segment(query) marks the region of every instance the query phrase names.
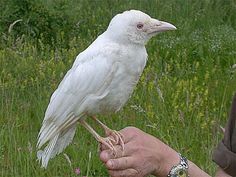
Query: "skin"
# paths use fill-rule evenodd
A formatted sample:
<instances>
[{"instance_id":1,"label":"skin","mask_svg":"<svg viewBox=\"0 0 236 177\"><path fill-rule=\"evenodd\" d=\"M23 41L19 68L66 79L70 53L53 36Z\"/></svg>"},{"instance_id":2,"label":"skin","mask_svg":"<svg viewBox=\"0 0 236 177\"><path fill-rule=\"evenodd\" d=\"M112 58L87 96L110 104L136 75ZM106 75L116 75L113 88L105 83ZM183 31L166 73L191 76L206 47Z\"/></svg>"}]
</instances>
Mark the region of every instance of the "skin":
<instances>
[{"instance_id":1,"label":"skin","mask_svg":"<svg viewBox=\"0 0 236 177\"><path fill-rule=\"evenodd\" d=\"M179 157L176 151L168 146L158 139L134 127L128 127L121 130L120 132L123 136L125 145L124 151L119 144L115 146L116 153L114 156L114 153L106 147L102 145L101 148L100 158L104 163L111 177L143 177L147 176L151 174L155 176L162 177L166 177L169 172L171 167L179 163ZM188 173L192 177L210 177L207 173L201 170L200 168L190 161L188 161L189 165ZM219 168L216 175L218 177L228 177L223 170Z\"/></svg>"},{"instance_id":2,"label":"skin","mask_svg":"<svg viewBox=\"0 0 236 177\"><path fill-rule=\"evenodd\" d=\"M226 173L219 167L218 168L216 173L216 177L232 177Z\"/></svg>"}]
</instances>

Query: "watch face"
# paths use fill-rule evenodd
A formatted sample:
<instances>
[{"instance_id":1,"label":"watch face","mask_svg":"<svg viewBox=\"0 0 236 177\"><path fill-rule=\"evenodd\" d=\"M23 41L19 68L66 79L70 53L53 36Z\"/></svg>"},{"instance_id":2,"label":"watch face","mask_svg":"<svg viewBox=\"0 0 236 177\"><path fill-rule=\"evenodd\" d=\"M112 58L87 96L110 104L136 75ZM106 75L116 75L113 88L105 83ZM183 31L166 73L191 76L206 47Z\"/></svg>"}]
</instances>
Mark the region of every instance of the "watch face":
<instances>
[{"instance_id":1,"label":"watch face","mask_svg":"<svg viewBox=\"0 0 236 177\"><path fill-rule=\"evenodd\" d=\"M182 169L178 169L180 170L176 171L176 177L188 177L188 175L186 171Z\"/></svg>"},{"instance_id":2,"label":"watch face","mask_svg":"<svg viewBox=\"0 0 236 177\"><path fill-rule=\"evenodd\" d=\"M168 175L168 177L189 177L188 172L188 164L187 159L180 154L179 153L180 158L180 162L179 164L172 167Z\"/></svg>"}]
</instances>

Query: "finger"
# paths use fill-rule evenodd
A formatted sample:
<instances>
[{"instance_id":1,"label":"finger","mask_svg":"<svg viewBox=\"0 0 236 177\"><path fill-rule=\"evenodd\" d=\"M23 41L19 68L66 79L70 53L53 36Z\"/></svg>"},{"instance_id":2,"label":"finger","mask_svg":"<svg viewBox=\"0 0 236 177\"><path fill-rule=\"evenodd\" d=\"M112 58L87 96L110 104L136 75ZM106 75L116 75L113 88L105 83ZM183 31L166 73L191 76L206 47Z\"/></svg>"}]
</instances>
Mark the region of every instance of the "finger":
<instances>
[{"instance_id":1,"label":"finger","mask_svg":"<svg viewBox=\"0 0 236 177\"><path fill-rule=\"evenodd\" d=\"M114 146L116 153L115 155L114 152L109 149L107 150L102 151L100 154L100 158L103 162L107 162L110 159L114 159L123 157L128 156L130 156L132 154L133 150L133 149L130 145L132 144L128 143L125 146L124 151L123 148L119 145Z\"/></svg>"},{"instance_id":2,"label":"finger","mask_svg":"<svg viewBox=\"0 0 236 177\"><path fill-rule=\"evenodd\" d=\"M100 155L100 160L105 163L110 159L111 155L110 153L112 152L109 150L105 150L101 152Z\"/></svg>"},{"instance_id":3,"label":"finger","mask_svg":"<svg viewBox=\"0 0 236 177\"><path fill-rule=\"evenodd\" d=\"M137 170L133 169L127 169L125 170L120 170L118 171L114 170L110 170L108 171L111 177L137 177L138 173Z\"/></svg>"},{"instance_id":4,"label":"finger","mask_svg":"<svg viewBox=\"0 0 236 177\"><path fill-rule=\"evenodd\" d=\"M125 144L129 142L132 138L133 134L132 135L133 131L131 127L127 127L123 129L122 129L118 132L121 136L124 143Z\"/></svg>"},{"instance_id":5,"label":"finger","mask_svg":"<svg viewBox=\"0 0 236 177\"><path fill-rule=\"evenodd\" d=\"M129 142L134 138L135 138L139 135L143 133L145 132L143 132L139 129L135 127L130 126L128 127L127 127L119 131L119 132L122 136L123 140L125 144L128 142Z\"/></svg>"},{"instance_id":6,"label":"finger","mask_svg":"<svg viewBox=\"0 0 236 177\"><path fill-rule=\"evenodd\" d=\"M123 156L126 156L127 154L127 150L126 152L122 151L122 150L121 146L117 146L119 145L115 146L114 148L116 152L116 154L114 154L114 152L109 149L107 150L102 151L100 154L100 159L104 162L106 162L110 159L119 158Z\"/></svg>"},{"instance_id":7,"label":"finger","mask_svg":"<svg viewBox=\"0 0 236 177\"><path fill-rule=\"evenodd\" d=\"M106 167L111 170L124 170L130 168L134 167L133 166L134 163L135 165L134 158L132 157L124 157L116 159L111 159L106 162Z\"/></svg>"}]
</instances>

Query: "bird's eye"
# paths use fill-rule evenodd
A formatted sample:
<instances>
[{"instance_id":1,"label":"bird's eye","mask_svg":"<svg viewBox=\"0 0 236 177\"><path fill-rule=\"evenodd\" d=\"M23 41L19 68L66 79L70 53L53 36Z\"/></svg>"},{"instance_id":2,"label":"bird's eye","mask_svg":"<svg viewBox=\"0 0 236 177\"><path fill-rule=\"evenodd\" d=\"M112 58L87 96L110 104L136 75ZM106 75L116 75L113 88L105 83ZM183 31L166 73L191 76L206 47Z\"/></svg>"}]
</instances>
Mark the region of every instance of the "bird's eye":
<instances>
[{"instance_id":1,"label":"bird's eye","mask_svg":"<svg viewBox=\"0 0 236 177\"><path fill-rule=\"evenodd\" d=\"M139 23L138 25L137 23L137 28L140 29L144 28L143 27L143 24Z\"/></svg>"}]
</instances>

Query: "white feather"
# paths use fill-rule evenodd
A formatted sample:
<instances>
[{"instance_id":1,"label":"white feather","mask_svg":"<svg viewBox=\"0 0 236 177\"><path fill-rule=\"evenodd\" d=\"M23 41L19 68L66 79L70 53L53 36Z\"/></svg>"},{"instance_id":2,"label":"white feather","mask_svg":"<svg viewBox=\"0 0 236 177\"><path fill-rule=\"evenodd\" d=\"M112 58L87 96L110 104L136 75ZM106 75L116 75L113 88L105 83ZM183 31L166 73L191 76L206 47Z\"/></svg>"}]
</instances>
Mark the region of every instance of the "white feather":
<instances>
[{"instance_id":1,"label":"white feather","mask_svg":"<svg viewBox=\"0 0 236 177\"><path fill-rule=\"evenodd\" d=\"M46 168L50 158L61 152L73 139L76 129L76 124L79 119L83 118L87 115L91 116L96 114L108 112L115 112L121 109L132 94L134 88L137 83L146 63L147 57L145 46L146 42L155 34L155 28L160 28L161 32L168 27L173 29L173 25L156 20L139 11L131 10L115 16L110 23L108 29L101 35L84 51L78 55L72 67L67 73L62 81L56 90L52 95L43 120L42 127L39 133L37 147L40 149L45 146L44 150L38 150L38 159L42 162L42 166ZM145 25L144 31L137 29L137 25L141 22ZM168 25L163 27L161 24Z\"/></svg>"}]
</instances>

